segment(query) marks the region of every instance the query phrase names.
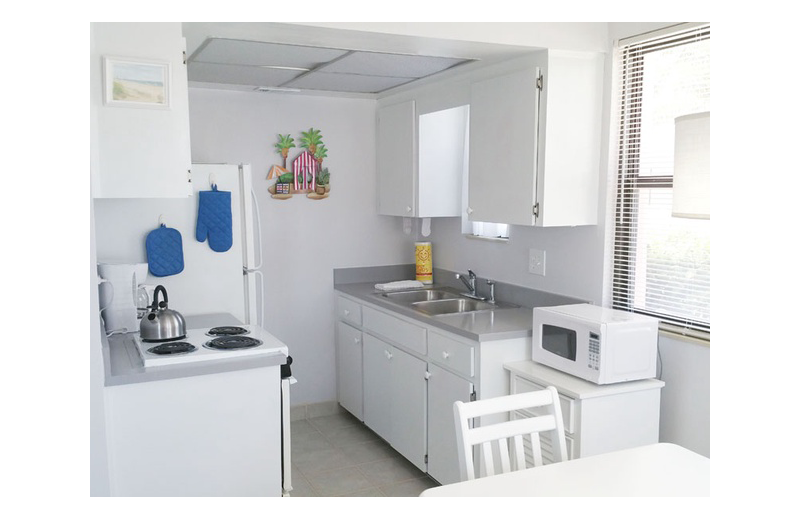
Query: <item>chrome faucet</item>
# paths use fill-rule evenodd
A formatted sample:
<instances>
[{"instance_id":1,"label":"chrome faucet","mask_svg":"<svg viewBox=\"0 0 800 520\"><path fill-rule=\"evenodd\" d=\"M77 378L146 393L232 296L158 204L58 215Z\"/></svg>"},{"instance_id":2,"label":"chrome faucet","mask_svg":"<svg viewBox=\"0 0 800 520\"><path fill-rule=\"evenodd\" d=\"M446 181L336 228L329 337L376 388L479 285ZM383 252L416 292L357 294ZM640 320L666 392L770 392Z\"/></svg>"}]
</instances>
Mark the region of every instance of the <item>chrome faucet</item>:
<instances>
[{"instance_id":1,"label":"chrome faucet","mask_svg":"<svg viewBox=\"0 0 800 520\"><path fill-rule=\"evenodd\" d=\"M466 286L470 293L463 293L464 295L474 299L480 300L484 300L487 298L479 297L477 294L476 280L477 278L475 274L472 270L468 270L468 278L463 275L458 273L454 276L461 281Z\"/></svg>"}]
</instances>

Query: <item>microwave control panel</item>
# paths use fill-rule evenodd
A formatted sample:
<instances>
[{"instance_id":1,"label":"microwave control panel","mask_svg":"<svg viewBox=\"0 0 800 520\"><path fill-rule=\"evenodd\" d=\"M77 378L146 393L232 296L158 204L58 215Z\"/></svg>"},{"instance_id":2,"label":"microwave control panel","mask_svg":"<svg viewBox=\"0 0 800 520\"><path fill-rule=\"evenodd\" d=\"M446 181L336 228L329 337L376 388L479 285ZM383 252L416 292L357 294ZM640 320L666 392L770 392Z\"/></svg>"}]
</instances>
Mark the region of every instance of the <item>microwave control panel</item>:
<instances>
[{"instance_id":1,"label":"microwave control panel","mask_svg":"<svg viewBox=\"0 0 800 520\"><path fill-rule=\"evenodd\" d=\"M600 362L600 337L598 333L591 332L589 336L588 355L589 353L588 362L588 368L595 370L599 370Z\"/></svg>"}]
</instances>

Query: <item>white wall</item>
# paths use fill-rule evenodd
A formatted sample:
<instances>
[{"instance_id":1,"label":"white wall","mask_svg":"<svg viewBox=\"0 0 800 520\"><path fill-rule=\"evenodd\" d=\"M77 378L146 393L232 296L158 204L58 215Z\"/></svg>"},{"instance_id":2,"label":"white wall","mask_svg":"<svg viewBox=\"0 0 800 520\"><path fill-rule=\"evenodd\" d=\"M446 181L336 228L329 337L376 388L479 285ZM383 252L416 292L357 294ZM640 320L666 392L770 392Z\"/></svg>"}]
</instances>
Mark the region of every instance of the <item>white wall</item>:
<instances>
[{"instance_id":1,"label":"white wall","mask_svg":"<svg viewBox=\"0 0 800 520\"><path fill-rule=\"evenodd\" d=\"M267 329L288 344L293 361L293 373L299 381L292 388L293 405L335 400L334 300L332 272L334 268L413 263L413 250L409 238L403 238L399 219L376 215L375 134L375 100L263 93L237 92L192 88L190 92L190 109L192 156L194 162L250 163L261 212L266 301L264 322ZM266 175L271 165L283 163L274 147L278 134L291 133L299 146L300 132L312 127L321 130L329 154L324 163L331 173L331 191L328 199L312 200L300 195L287 200L272 199L268 193ZM299 152L299 148L290 150L289 163Z\"/></svg>"}]
</instances>

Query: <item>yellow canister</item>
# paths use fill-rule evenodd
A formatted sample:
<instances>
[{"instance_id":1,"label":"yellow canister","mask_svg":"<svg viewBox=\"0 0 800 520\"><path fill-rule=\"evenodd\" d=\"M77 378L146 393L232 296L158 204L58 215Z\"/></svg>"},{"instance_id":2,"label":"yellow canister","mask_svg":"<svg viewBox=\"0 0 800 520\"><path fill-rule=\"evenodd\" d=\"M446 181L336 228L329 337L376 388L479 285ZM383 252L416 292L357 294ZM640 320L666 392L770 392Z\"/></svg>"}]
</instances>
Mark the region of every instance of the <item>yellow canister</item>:
<instances>
[{"instance_id":1,"label":"yellow canister","mask_svg":"<svg viewBox=\"0 0 800 520\"><path fill-rule=\"evenodd\" d=\"M430 242L416 242L415 245L416 271L416 280L428 285L433 283L432 251Z\"/></svg>"}]
</instances>

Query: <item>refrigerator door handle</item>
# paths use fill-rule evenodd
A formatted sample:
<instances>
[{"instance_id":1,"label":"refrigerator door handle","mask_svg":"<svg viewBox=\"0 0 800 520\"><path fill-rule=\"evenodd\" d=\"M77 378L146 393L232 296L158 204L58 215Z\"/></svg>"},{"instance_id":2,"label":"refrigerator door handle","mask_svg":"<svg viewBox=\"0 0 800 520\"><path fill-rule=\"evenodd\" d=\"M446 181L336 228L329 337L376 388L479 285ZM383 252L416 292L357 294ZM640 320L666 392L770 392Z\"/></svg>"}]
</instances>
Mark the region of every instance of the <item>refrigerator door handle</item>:
<instances>
[{"instance_id":1,"label":"refrigerator door handle","mask_svg":"<svg viewBox=\"0 0 800 520\"><path fill-rule=\"evenodd\" d=\"M261 246L261 223L259 206L255 191L251 187L250 192L252 199L255 216L254 230L253 237L257 237L257 241L258 247L254 242L253 247L257 257L257 262L255 266L251 268L245 268L245 272L254 274L256 279L256 313L257 311L256 319L257 325L263 327L263 318L265 306L264 291L264 284L263 273L257 270L261 268L263 257L263 252ZM258 314L258 302L261 301L261 312Z\"/></svg>"},{"instance_id":2,"label":"refrigerator door handle","mask_svg":"<svg viewBox=\"0 0 800 520\"><path fill-rule=\"evenodd\" d=\"M254 235L258 240L258 246L256 249L254 243L254 250L257 254L258 259L257 261L257 265L251 269L257 269L261 268L263 258L262 257L263 254L261 246L261 224L259 206L255 191L251 188L250 193L253 200L253 206L255 213L255 231Z\"/></svg>"}]
</instances>

